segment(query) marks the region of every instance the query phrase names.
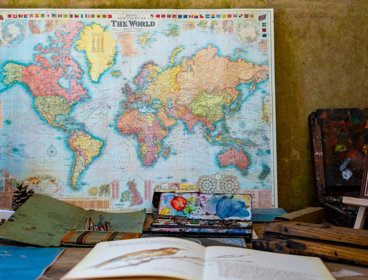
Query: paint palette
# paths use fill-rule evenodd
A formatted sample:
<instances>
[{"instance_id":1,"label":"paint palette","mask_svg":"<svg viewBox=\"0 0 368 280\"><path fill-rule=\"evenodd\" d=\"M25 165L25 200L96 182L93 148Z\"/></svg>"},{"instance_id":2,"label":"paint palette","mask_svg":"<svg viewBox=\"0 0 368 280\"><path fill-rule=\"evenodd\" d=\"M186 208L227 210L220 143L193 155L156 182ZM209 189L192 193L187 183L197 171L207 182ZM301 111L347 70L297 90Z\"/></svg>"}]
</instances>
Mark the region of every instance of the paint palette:
<instances>
[{"instance_id":1,"label":"paint palette","mask_svg":"<svg viewBox=\"0 0 368 280\"><path fill-rule=\"evenodd\" d=\"M159 217L166 217L179 216L188 219L219 220L230 220L251 221L251 196L244 194L214 194L192 193L161 193L158 211Z\"/></svg>"}]
</instances>

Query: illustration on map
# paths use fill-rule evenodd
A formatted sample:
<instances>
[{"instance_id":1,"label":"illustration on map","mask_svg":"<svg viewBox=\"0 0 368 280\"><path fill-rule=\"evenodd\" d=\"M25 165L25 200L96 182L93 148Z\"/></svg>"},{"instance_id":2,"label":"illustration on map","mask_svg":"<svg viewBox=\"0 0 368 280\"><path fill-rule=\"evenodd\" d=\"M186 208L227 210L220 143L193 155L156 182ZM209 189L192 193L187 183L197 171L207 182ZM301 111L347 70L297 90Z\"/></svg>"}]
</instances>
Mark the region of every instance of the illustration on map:
<instances>
[{"instance_id":1,"label":"illustration on map","mask_svg":"<svg viewBox=\"0 0 368 280\"><path fill-rule=\"evenodd\" d=\"M195 184L201 176L217 173L236 177L240 185L239 193L256 192L267 201L262 204L271 207L275 206L276 183L273 56L272 10L200 10L196 11L144 10L78 10L65 12L60 10L0 10L0 134L0 169L18 182L29 181L29 187L37 191L85 208L150 208L154 185L174 182Z\"/></svg>"}]
</instances>

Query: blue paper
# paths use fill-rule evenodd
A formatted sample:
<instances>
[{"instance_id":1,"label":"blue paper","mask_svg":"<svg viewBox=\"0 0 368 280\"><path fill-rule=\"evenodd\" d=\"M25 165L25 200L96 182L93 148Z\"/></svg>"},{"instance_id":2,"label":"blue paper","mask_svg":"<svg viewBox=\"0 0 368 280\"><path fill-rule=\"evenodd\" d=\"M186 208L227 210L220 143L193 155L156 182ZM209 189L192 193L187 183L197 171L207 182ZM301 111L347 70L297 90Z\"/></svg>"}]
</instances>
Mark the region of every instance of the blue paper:
<instances>
[{"instance_id":1,"label":"blue paper","mask_svg":"<svg viewBox=\"0 0 368 280\"><path fill-rule=\"evenodd\" d=\"M6 279L8 280L15 279L19 280L20 279L24 280L31 279L33 280L39 278L43 273L54 261L61 253L65 249L59 248L49 248L27 247L5 246L0 246L0 279Z\"/></svg>"},{"instance_id":2,"label":"blue paper","mask_svg":"<svg viewBox=\"0 0 368 280\"><path fill-rule=\"evenodd\" d=\"M287 212L281 208L255 208L253 209L252 210L252 221L255 222L264 222L271 221L276 217L281 216L287 214Z\"/></svg>"}]
</instances>

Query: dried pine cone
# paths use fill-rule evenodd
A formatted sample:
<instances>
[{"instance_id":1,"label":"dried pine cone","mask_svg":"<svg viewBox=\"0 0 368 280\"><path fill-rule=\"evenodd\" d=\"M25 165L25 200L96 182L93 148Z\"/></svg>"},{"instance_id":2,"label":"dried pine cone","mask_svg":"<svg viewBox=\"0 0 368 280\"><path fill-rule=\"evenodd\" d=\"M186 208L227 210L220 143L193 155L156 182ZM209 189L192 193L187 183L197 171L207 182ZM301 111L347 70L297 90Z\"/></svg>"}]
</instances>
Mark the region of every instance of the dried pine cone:
<instances>
[{"instance_id":1,"label":"dried pine cone","mask_svg":"<svg viewBox=\"0 0 368 280\"><path fill-rule=\"evenodd\" d=\"M34 194L34 192L31 188L31 190L27 190L28 188L28 183L23 183L19 185L18 185L16 190L13 192L12 203L12 210L15 211L23 205L26 201L30 197Z\"/></svg>"}]
</instances>

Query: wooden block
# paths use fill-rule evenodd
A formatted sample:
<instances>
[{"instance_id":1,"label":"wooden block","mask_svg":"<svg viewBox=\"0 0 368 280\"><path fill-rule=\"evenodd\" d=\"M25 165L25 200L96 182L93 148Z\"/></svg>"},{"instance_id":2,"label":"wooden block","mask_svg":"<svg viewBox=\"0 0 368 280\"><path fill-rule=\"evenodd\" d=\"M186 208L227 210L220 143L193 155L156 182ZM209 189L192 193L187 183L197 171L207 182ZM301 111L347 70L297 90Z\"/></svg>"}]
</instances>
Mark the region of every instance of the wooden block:
<instances>
[{"instance_id":1,"label":"wooden block","mask_svg":"<svg viewBox=\"0 0 368 280\"><path fill-rule=\"evenodd\" d=\"M321 207L309 207L289 213L275 218L275 220L292 221L304 222L309 223L322 223L323 221L324 213L324 209Z\"/></svg>"},{"instance_id":2,"label":"wooden block","mask_svg":"<svg viewBox=\"0 0 368 280\"><path fill-rule=\"evenodd\" d=\"M353 264L360 265L368 266L368 249L350 248L352 247L316 242L312 241L302 240L291 238L286 240L282 239L270 239L262 238L264 239L252 240L252 248L255 249L279 253L296 254L301 255L314 256L319 257L325 260L333 261L346 262Z\"/></svg>"},{"instance_id":3,"label":"wooden block","mask_svg":"<svg viewBox=\"0 0 368 280\"><path fill-rule=\"evenodd\" d=\"M355 222L354 227L354 229L363 229L364 223L366 218L368 205L368 200L367 198L363 198L347 197L344 196L343 199L343 203L349 204L351 205L355 205L359 206L359 208Z\"/></svg>"},{"instance_id":4,"label":"wooden block","mask_svg":"<svg viewBox=\"0 0 368 280\"><path fill-rule=\"evenodd\" d=\"M354 225L354 229L363 229L367 214L367 211L368 207L362 206L360 206L357 215L356 220Z\"/></svg>"},{"instance_id":5,"label":"wooden block","mask_svg":"<svg viewBox=\"0 0 368 280\"><path fill-rule=\"evenodd\" d=\"M344 227L340 227L328 225L314 224L309 223L289 222L274 222L272 223L266 223L264 226L264 236L266 237L268 233L275 233L290 237L308 238L309 239L319 240L322 242L326 241L330 242L343 243L349 245L356 245L363 246L368 248L368 230L354 229Z\"/></svg>"},{"instance_id":6,"label":"wooden block","mask_svg":"<svg viewBox=\"0 0 368 280\"><path fill-rule=\"evenodd\" d=\"M345 196L343 198L343 203L352 205L363 206L368 207L368 199L364 198L349 197Z\"/></svg>"}]
</instances>

